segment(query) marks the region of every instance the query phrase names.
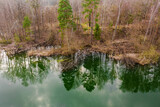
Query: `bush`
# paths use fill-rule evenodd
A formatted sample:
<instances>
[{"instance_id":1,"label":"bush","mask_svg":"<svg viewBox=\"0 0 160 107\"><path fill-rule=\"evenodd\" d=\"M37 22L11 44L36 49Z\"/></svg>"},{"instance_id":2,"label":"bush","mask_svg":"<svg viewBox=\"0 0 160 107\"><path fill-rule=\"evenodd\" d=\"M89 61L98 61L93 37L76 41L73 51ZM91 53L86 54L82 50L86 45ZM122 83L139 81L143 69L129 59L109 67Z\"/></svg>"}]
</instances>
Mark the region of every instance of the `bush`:
<instances>
[{"instance_id":1,"label":"bush","mask_svg":"<svg viewBox=\"0 0 160 107\"><path fill-rule=\"evenodd\" d=\"M144 58L149 61L149 62L154 63L158 62L160 56L158 52L157 52L155 47L151 46L150 49L147 50L143 52L140 56L140 58L144 59Z\"/></svg>"},{"instance_id":2,"label":"bush","mask_svg":"<svg viewBox=\"0 0 160 107\"><path fill-rule=\"evenodd\" d=\"M144 43L145 35L139 35L137 39L139 40L137 41L141 44Z\"/></svg>"},{"instance_id":3,"label":"bush","mask_svg":"<svg viewBox=\"0 0 160 107\"><path fill-rule=\"evenodd\" d=\"M17 43L21 42L20 38L16 33L14 36L14 41Z\"/></svg>"},{"instance_id":4,"label":"bush","mask_svg":"<svg viewBox=\"0 0 160 107\"><path fill-rule=\"evenodd\" d=\"M26 36L26 38L25 38L28 43L31 39L31 37L30 36Z\"/></svg>"},{"instance_id":5,"label":"bush","mask_svg":"<svg viewBox=\"0 0 160 107\"><path fill-rule=\"evenodd\" d=\"M2 39L1 41L0 39L0 44L11 44L13 42L10 40Z\"/></svg>"},{"instance_id":6,"label":"bush","mask_svg":"<svg viewBox=\"0 0 160 107\"><path fill-rule=\"evenodd\" d=\"M91 28L86 24L81 24L82 27L84 31L90 30Z\"/></svg>"}]
</instances>

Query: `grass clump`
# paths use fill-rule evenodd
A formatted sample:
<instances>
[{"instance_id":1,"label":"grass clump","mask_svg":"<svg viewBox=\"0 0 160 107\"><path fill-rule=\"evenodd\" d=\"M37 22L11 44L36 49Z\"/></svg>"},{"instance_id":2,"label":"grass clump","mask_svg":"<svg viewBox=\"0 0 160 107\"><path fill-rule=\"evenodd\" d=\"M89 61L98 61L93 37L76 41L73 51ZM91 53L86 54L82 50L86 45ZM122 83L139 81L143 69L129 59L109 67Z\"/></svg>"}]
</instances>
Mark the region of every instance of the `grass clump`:
<instances>
[{"instance_id":1,"label":"grass clump","mask_svg":"<svg viewBox=\"0 0 160 107\"><path fill-rule=\"evenodd\" d=\"M3 39L1 41L0 39L0 44L11 44L12 42L12 40L8 39L10 40Z\"/></svg>"},{"instance_id":2,"label":"grass clump","mask_svg":"<svg viewBox=\"0 0 160 107\"><path fill-rule=\"evenodd\" d=\"M31 37L30 36L26 36L25 39L27 42L31 41Z\"/></svg>"},{"instance_id":3,"label":"grass clump","mask_svg":"<svg viewBox=\"0 0 160 107\"><path fill-rule=\"evenodd\" d=\"M141 53L140 57L141 59L145 59L145 62L155 63L158 62L160 56L158 52L157 52L155 47L153 46L152 45L149 49Z\"/></svg>"}]
</instances>

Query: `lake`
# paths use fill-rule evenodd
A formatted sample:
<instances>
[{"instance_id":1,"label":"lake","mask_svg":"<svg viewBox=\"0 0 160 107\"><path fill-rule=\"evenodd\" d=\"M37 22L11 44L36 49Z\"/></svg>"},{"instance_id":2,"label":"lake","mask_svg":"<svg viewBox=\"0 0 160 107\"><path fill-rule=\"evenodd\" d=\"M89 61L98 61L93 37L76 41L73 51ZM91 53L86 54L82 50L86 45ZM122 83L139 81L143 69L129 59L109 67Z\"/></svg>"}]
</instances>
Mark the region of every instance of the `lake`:
<instances>
[{"instance_id":1,"label":"lake","mask_svg":"<svg viewBox=\"0 0 160 107\"><path fill-rule=\"evenodd\" d=\"M80 52L77 53L68 57L61 56L45 57L28 57L24 54L21 54L10 57L9 58L3 50L0 55L0 107L160 107L160 63L156 65L149 65L143 66L137 65L133 68L126 67L125 65L118 61L115 61L107 57L105 54L93 52L90 54L80 54Z\"/></svg>"}]
</instances>

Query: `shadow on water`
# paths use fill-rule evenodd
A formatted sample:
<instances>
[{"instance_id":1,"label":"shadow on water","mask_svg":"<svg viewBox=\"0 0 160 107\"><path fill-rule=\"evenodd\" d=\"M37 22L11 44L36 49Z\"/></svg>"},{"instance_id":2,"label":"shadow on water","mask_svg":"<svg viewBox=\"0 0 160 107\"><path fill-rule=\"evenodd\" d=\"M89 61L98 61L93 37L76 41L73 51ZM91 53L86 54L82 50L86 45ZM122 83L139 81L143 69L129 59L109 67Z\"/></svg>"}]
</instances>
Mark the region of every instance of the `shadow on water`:
<instances>
[{"instance_id":1,"label":"shadow on water","mask_svg":"<svg viewBox=\"0 0 160 107\"><path fill-rule=\"evenodd\" d=\"M89 92L91 92L96 88L100 90L103 89L106 84L114 84L117 79L120 83L119 89L123 91L124 92L130 92L135 93L140 92L144 93L151 92L160 91L160 64L152 66L153 65L144 66L140 66L138 65L133 68L127 68L119 62L113 61L115 60L110 59L104 54L97 53L93 53L88 55L84 55L82 59L77 59L76 60L77 56L73 58L67 58L63 57L57 58L49 57L45 58L39 57L28 57L24 54L20 55L17 55L13 57L6 57L4 52L2 55L1 53L0 68L0 72L5 71L2 73L4 77L13 82L16 83L16 81L21 81L21 84L26 87L33 84L42 83L47 77L50 73L59 71L58 72L60 73L59 78L62 80L67 91L78 88L82 86ZM70 67L66 69L66 65L69 65Z\"/></svg>"}]
</instances>

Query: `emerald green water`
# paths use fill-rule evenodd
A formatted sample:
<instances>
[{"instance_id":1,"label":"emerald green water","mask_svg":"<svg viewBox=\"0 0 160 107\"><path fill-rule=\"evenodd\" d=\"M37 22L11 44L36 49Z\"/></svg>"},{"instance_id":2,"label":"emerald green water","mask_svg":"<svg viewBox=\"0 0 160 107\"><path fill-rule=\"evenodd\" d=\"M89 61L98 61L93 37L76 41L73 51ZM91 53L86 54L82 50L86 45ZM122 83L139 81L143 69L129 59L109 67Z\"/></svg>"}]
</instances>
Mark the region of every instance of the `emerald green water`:
<instances>
[{"instance_id":1,"label":"emerald green water","mask_svg":"<svg viewBox=\"0 0 160 107\"><path fill-rule=\"evenodd\" d=\"M39 57L28 57L24 55L17 55L13 57L8 58L3 51L0 55L0 107L160 107L160 64L147 66L138 66L138 65L133 68L127 68L119 62L116 62L106 57L106 55L97 53L93 53L89 55L84 55L78 56L78 54L69 58L63 57L49 57L45 58Z\"/></svg>"}]
</instances>

